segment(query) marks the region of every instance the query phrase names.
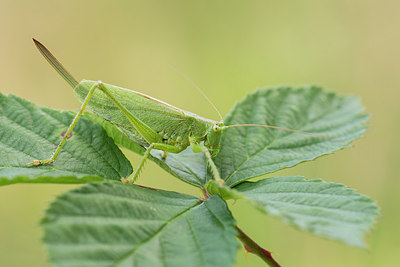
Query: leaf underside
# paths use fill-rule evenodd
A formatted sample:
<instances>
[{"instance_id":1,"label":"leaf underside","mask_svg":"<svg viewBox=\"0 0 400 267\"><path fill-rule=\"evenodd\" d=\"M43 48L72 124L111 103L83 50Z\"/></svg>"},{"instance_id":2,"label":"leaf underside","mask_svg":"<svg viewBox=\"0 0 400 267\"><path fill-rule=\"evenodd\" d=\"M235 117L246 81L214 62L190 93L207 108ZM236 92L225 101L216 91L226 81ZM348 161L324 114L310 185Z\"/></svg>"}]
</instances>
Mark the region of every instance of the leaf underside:
<instances>
[{"instance_id":1,"label":"leaf underside","mask_svg":"<svg viewBox=\"0 0 400 267\"><path fill-rule=\"evenodd\" d=\"M45 230L44 240L47 245L52 261L58 266L229 266L233 264L238 246L235 236L234 221L224 201L216 195L204 202L194 197L173 192L154 190L112 181L106 181L99 183L89 183L76 190L70 191L60 196L51 205L42 224Z\"/></svg>"},{"instance_id":2,"label":"leaf underside","mask_svg":"<svg viewBox=\"0 0 400 267\"><path fill-rule=\"evenodd\" d=\"M375 203L369 198L354 191L341 184L326 182L319 179L306 180L304 177L278 177L261 180L256 182L244 182L234 187L239 193L252 202L261 210L273 216L279 217L289 224L305 231L324 237L340 241L355 247L365 248L363 237L367 231L371 228L378 214L378 209Z\"/></svg>"},{"instance_id":3,"label":"leaf underside","mask_svg":"<svg viewBox=\"0 0 400 267\"><path fill-rule=\"evenodd\" d=\"M118 180L129 175L132 171L131 165L113 141L99 125L95 124L84 118L80 119L75 127L72 135L66 143L56 161L50 165L35 167L27 167L27 163L37 159L42 160L50 158L75 115L70 112L61 112L46 108L40 108L27 101L12 95L6 96L0 93L0 185L16 183L83 183L94 180L109 179Z\"/></svg>"}]
</instances>

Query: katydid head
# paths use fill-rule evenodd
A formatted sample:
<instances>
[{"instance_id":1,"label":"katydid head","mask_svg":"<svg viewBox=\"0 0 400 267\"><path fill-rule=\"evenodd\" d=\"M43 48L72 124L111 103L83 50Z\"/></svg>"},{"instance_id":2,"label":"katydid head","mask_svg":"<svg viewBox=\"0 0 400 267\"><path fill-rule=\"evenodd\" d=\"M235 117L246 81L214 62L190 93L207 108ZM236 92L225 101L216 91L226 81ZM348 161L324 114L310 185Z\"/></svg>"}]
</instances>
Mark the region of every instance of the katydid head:
<instances>
[{"instance_id":1,"label":"katydid head","mask_svg":"<svg viewBox=\"0 0 400 267\"><path fill-rule=\"evenodd\" d=\"M220 149L220 143L222 135L222 132L224 128L225 127L223 122L215 122L209 130L206 136L206 140L205 140L204 144L208 149L212 157L215 157L218 153Z\"/></svg>"}]
</instances>

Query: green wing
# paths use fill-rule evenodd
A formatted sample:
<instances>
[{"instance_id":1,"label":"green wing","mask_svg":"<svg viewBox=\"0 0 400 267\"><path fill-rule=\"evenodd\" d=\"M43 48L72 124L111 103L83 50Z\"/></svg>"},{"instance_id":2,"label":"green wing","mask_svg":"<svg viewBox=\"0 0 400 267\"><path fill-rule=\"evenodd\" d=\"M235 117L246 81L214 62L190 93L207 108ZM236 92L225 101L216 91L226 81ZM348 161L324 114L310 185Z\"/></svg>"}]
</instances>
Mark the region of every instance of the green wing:
<instances>
[{"instance_id":1,"label":"green wing","mask_svg":"<svg viewBox=\"0 0 400 267\"><path fill-rule=\"evenodd\" d=\"M158 133L163 139L175 141L180 136L179 143L185 144L189 144L188 135L191 125L191 121L184 111L171 105L141 93L112 85L104 84L107 90L124 106L131 112L131 114ZM149 145L146 141L136 130L119 108L100 90L96 90L88 104L91 111L115 125L133 141L144 146ZM93 81L83 80L74 89L79 100L83 102L91 87L98 82Z\"/></svg>"}]
</instances>

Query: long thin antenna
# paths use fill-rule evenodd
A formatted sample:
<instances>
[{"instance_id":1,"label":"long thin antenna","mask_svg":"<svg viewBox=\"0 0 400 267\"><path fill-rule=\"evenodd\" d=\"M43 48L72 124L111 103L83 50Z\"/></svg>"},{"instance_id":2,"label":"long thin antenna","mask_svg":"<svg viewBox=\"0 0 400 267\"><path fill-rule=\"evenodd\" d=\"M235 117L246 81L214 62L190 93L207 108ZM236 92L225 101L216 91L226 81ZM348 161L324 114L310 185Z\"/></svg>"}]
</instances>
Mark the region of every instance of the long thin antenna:
<instances>
[{"instance_id":1,"label":"long thin antenna","mask_svg":"<svg viewBox=\"0 0 400 267\"><path fill-rule=\"evenodd\" d=\"M262 127L276 129L282 130L299 133L305 134L317 137L322 137L326 138L328 137L312 133L287 128L275 126L266 125L250 124L242 124L238 125L232 125L224 126L224 129L236 127Z\"/></svg>"},{"instance_id":2,"label":"long thin antenna","mask_svg":"<svg viewBox=\"0 0 400 267\"><path fill-rule=\"evenodd\" d=\"M221 121L223 120L223 119L219 111L213 103L202 90L202 89L195 84L186 74L175 66L174 65L170 65L170 66L187 80L196 88L209 103L212 106L219 116Z\"/></svg>"},{"instance_id":3,"label":"long thin antenna","mask_svg":"<svg viewBox=\"0 0 400 267\"><path fill-rule=\"evenodd\" d=\"M50 64L64 79L66 81L74 88L79 84L77 80L66 70L63 66L52 54L45 46L38 41L36 39L32 38L36 46L41 53Z\"/></svg>"}]
</instances>

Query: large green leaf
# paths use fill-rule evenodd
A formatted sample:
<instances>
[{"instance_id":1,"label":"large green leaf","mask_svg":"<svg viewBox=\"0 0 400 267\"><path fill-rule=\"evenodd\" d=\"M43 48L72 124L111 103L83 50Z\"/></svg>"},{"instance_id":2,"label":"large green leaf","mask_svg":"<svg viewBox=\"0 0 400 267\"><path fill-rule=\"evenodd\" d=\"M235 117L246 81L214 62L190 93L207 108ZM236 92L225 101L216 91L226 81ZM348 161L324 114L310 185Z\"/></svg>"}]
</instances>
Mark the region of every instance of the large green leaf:
<instances>
[{"instance_id":1,"label":"large green leaf","mask_svg":"<svg viewBox=\"0 0 400 267\"><path fill-rule=\"evenodd\" d=\"M152 150L149 159L153 161L166 171L183 181L198 187L203 187L206 182L206 165L203 153L194 153L189 146L187 149L177 154L173 153L169 153L166 159L162 158L161 154L159 150ZM144 155L146 148L132 141L114 125L98 116L86 112L85 116L95 122L99 123L104 128L107 133L114 141L118 145L141 155Z\"/></svg>"},{"instance_id":2,"label":"large green leaf","mask_svg":"<svg viewBox=\"0 0 400 267\"><path fill-rule=\"evenodd\" d=\"M340 184L329 182L325 182L319 179L307 180L302 177L278 177L257 181L259 182L243 182L233 188L253 202L257 207L271 215L279 217L288 223L302 230L311 232L317 235L341 241L349 245L359 247L366 247L363 238L364 234L370 229L375 219L378 215L378 209L375 203L366 196L360 194Z\"/></svg>"},{"instance_id":3,"label":"large green leaf","mask_svg":"<svg viewBox=\"0 0 400 267\"><path fill-rule=\"evenodd\" d=\"M359 103L359 99L355 97L343 96L325 92L320 87L307 87L294 89L289 87L278 87L280 88L260 89L249 95L242 101L235 105L224 121L226 125L245 124L263 124L288 128L316 134L314 135L260 127L240 127L228 129L223 134L220 153L214 160L226 184L232 186L244 180L284 168L293 166L303 161L311 160L319 156L324 155L348 146L349 142L360 137L367 129L364 123L368 120L368 115L362 114L363 108Z\"/></svg>"},{"instance_id":4,"label":"large green leaf","mask_svg":"<svg viewBox=\"0 0 400 267\"><path fill-rule=\"evenodd\" d=\"M48 247L52 261L58 266L195 266L231 266L234 261L238 247L238 243L235 237L234 221L224 201L216 195L204 202L194 197L177 193L158 190L153 190L136 186L109 181L100 183L89 183L76 190L70 191L60 196L51 205L42 224L45 230L45 242Z\"/></svg>"},{"instance_id":5,"label":"large green leaf","mask_svg":"<svg viewBox=\"0 0 400 267\"><path fill-rule=\"evenodd\" d=\"M131 165L112 140L99 125L95 124L84 118L80 119L75 127L72 135L67 142L55 162L51 165L35 167L27 167L27 163L31 162L36 159L42 160L47 159L52 155L74 116L71 112L61 112L46 108L40 108L27 101L12 95L6 96L0 93L0 185L16 183L32 183L36 182L53 183L82 183L103 178L118 180L129 175L132 171Z\"/></svg>"}]
</instances>

